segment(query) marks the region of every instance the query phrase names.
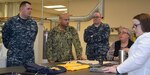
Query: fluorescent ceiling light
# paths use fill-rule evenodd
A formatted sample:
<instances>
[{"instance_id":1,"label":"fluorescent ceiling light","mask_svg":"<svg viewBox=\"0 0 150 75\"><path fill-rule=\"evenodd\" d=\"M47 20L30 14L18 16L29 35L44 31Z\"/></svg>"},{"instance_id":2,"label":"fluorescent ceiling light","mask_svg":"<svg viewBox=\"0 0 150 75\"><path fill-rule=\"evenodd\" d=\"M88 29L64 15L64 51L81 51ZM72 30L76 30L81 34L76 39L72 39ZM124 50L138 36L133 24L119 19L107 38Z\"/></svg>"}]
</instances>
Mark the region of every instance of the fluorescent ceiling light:
<instances>
[{"instance_id":1,"label":"fluorescent ceiling light","mask_svg":"<svg viewBox=\"0 0 150 75\"><path fill-rule=\"evenodd\" d=\"M53 10L60 11L67 11L67 9L65 8L63 9L55 9Z\"/></svg>"},{"instance_id":2,"label":"fluorescent ceiling light","mask_svg":"<svg viewBox=\"0 0 150 75\"><path fill-rule=\"evenodd\" d=\"M53 5L51 6L43 6L46 8L63 8L67 6L59 5Z\"/></svg>"}]
</instances>

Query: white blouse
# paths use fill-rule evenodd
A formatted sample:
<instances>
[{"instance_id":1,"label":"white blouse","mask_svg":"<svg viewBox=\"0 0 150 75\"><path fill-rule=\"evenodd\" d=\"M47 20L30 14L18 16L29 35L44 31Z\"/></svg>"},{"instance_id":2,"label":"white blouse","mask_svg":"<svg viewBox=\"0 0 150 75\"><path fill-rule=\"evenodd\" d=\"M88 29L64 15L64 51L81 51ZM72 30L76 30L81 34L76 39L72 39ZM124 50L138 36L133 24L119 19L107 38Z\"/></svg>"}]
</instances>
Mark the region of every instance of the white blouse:
<instances>
[{"instance_id":1,"label":"white blouse","mask_svg":"<svg viewBox=\"0 0 150 75\"><path fill-rule=\"evenodd\" d=\"M131 47L128 54L129 54L128 58L121 64L117 67L118 72L121 73L128 73L128 75L150 75L150 32L146 33L143 33L141 36L140 35Z\"/></svg>"}]
</instances>

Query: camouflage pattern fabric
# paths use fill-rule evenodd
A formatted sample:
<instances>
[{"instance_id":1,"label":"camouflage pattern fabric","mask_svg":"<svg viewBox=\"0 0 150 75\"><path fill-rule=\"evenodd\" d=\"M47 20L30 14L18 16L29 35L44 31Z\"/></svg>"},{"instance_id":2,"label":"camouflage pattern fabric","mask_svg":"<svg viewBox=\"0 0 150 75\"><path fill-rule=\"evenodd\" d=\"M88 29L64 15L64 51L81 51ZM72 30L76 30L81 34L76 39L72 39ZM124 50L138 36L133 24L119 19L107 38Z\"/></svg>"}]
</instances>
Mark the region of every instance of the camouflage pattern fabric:
<instances>
[{"instance_id":1,"label":"camouflage pattern fabric","mask_svg":"<svg viewBox=\"0 0 150 75\"><path fill-rule=\"evenodd\" d=\"M78 34L75 28L70 26L66 27L67 28L63 31L60 30L59 26L56 26L56 27L52 29L49 33L48 38L46 45L47 53L47 59L51 61L56 61L58 62L63 61L67 61L71 59L73 59L72 50L72 43L74 46L76 51L77 57L80 56L81 56L82 48L80 43Z\"/></svg>"},{"instance_id":2,"label":"camouflage pattern fabric","mask_svg":"<svg viewBox=\"0 0 150 75\"><path fill-rule=\"evenodd\" d=\"M34 45L34 41L35 41L38 30L37 23L30 18L30 17L27 19L21 19L18 14L17 16L15 16L11 18L5 23L3 28L2 31L2 38L4 45L8 50L7 55L7 67L13 66L17 66L22 65L25 63L30 62L34 62L34 48L33 50Z\"/></svg>"},{"instance_id":3,"label":"camouflage pattern fabric","mask_svg":"<svg viewBox=\"0 0 150 75\"><path fill-rule=\"evenodd\" d=\"M110 28L108 24L106 24L102 23L99 27L94 27L96 26L92 25L86 28L88 29L85 29L84 34L84 40L87 44L86 49L86 54L88 59L91 60L99 60L101 59L105 60L106 58L107 52L109 49L109 42Z\"/></svg>"}]
</instances>

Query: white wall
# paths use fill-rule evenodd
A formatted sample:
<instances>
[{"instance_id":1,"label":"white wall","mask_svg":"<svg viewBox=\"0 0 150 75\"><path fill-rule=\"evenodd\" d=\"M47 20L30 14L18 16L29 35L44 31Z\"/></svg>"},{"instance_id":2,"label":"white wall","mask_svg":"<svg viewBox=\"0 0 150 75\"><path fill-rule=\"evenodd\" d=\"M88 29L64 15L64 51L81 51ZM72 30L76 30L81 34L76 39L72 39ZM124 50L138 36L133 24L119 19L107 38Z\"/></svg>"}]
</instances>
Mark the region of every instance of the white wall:
<instances>
[{"instance_id":1,"label":"white wall","mask_svg":"<svg viewBox=\"0 0 150 75\"><path fill-rule=\"evenodd\" d=\"M149 6L150 0L105 0L105 9L104 14L105 12L105 16L104 20L108 23L109 23L111 27L119 26L123 26L127 27L131 29L132 25L132 20L133 16L134 16L140 13L149 13L150 15L150 10Z\"/></svg>"}]
</instances>

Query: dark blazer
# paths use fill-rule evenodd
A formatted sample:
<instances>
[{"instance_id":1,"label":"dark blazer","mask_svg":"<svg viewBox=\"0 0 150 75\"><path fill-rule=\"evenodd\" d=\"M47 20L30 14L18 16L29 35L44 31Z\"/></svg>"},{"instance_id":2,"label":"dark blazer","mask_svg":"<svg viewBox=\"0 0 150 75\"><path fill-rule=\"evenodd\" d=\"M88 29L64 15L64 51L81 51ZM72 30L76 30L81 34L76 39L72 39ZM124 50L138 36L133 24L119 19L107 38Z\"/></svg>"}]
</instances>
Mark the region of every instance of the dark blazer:
<instances>
[{"instance_id":1,"label":"dark blazer","mask_svg":"<svg viewBox=\"0 0 150 75\"><path fill-rule=\"evenodd\" d=\"M119 51L121 48L121 41L119 40L120 41L116 41L115 44L115 48L114 55L115 57L119 56ZM134 42L129 39L128 44L126 48L130 48Z\"/></svg>"}]
</instances>

